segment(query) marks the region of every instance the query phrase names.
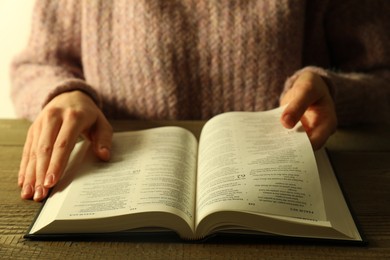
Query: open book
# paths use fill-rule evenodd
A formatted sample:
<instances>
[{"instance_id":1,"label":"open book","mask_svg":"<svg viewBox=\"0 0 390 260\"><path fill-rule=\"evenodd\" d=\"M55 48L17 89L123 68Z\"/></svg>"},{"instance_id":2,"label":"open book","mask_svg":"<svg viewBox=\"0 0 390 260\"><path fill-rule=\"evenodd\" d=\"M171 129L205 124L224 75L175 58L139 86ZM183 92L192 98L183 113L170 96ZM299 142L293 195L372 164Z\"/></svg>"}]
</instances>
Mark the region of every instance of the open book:
<instances>
[{"instance_id":1,"label":"open book","mask_svg":"<svg viewBox=\"0 0 390 260\"><path fill-rule=\"evenodd\" d=\"M273 110L264 112L228 112L210 119L203 127L199 142L189 130L178 127L162 127L138 131L115 133L113 138L112 157L110 162L100 162L93 154L87 141L80 142L74 150L63 178L53 190L27 234L26 238L37 238L73 235L143 232L172 230L184 239L199 239L221 233L263 234L307 238L316 238L336 240L363 241L350 212L324 149L313 154L310 142L300 124L288 131L278 122L283 108Z\"/></svg>"}]
</instances>

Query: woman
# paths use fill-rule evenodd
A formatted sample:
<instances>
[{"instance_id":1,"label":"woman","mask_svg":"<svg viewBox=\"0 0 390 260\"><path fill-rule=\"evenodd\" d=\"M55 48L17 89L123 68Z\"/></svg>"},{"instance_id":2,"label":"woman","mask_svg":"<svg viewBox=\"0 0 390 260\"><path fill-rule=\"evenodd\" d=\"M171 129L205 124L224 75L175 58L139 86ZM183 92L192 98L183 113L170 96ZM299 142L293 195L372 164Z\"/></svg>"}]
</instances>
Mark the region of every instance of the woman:
<instances>
[{"instance_id":1,"label":"woman","mask_svg":"<svg viewBox=\"0 0 390 260\"><path fill-rule=\"evenodd\" d=\"M389 1L371 0L363 1L288 1L260 1L132 0L110 1L49 0L37 1L30 40L26 49L14 62L12 71L14 103L19 114L34 121L28 132L20 167L18 183L22 189L21 198L39 201L46 197L49 189L55 185L64 170L70 153L78 137L84 135L92 140L96 155L103 160L109 160L112 129L106 118L181 119L207 119L222 112L236 110L254 111L270 109L288 103L280 122L289 129L301 120L315 149L320 148L339 125L374 122L389 122L390 42Z\"/></svg>"}]
</instances>

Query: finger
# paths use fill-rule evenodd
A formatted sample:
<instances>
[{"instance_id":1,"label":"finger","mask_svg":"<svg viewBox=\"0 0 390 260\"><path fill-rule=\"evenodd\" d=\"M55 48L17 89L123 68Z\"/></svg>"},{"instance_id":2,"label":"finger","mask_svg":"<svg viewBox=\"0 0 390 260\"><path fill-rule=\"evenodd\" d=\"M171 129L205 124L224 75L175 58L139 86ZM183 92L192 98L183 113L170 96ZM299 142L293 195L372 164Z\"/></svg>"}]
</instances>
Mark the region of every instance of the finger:
<instances>
[{"instance_id":1,"label":"finger","mask_svg":"<svg viewBox=\"0 0 390 260\"><path fill-rule=\"evenodd\" d=\"M328 138L336 131L337 123L337 118L330 116L323 116L322 119L317 117L314 119L304 115L301 120L302 124L306 131L311 143L314 150L320 149L323 145L324 146Z\"/></svg>"},{"instance_id":2,"label":"finger","mask_svg":"<svg viewBox=\"0 0 390 260\"><path fill-rule=\"evenodd\" d=\"M113 130L111 126L108 121L107 121L103 115L102 114L99 118L93 131L91 134L91 137L95 153L101 160L108 161L110 158L111 154L111 150L112 140Z\"/></svg>"},{"instance_id":3,"label":"finger","mask_svg":"<svg viewBox=\"0 0 390 260\"><path fill-rule=\"evenodd\" d=\"M25 174L27 167L29 159L30 150L32 145L32 138L33 140L32 133L32 127L34 126L31 126L28 132L22 154L22 158L20 164L18 176L18 185L21 189L23 186L24 181L25 177Z\"/></svg>"},{"instance_id":4,"label":"finger","mask_svg":"<svg viewBox=\"0 0 390 260\"><path fill-rule=\"evenodd\" d=\"M309 106L316 102L317 100L321 98L320 94L312 84L304 82L305 83L297 82L295 87L290 91L294 91L293 98L291 98L289 103L283 112L281 117L281 121L283 125L287 128L293 128L296 124L301 118Z\"/></svg>"},{"instance_id":5,"label":"finger","mask_svg":"<svg viewBox=\"0 0 390 260\"><path fill-rule=\"evenodd\" d=\"M44 187L49 188L53 187L59 180L65 168L69 158L71 152L74 147L77 140L80 134L80 128L83 126L79 123L79 120L64 120L64 123L63 123L56 139L54 145L46 176L44 182Z\"/></svg>"},{"instance_id":6,"label":"finger","mask_svg":"<svg viewBox=\"0 0 390 260\"><path fill-rule=\"evenodd\" d=\"M56 116L51 114L44 118L45 122L42 124L45 126L42 130L39 139L37 150L36 175L35 187L34 198L35 201L40 201L47 196L48 190L44 185L44 181L48 167L52 154L54 143L56 139L63 121Z\"/></svg>"},{"instance_id":7,"label":"finger","mask_svg":"<svg viewBox=\"0 0 390 260\"><path fill-rule=\"evenodd\" d=\"M308 136L314 150L317 150L324 146L330 135L332 135L334 132L335 131L326 124L320 124L322 125L318 125L316 128L312 128L308 133Z\"/></svg>"},{"instance_id":8,"label":"finger","mask_svg":"<svg viewBox=\"0 0 390 260\"><path fill-rule=\"evenodd\" d=\"M35 184L36 176L36 167L37 153L36 149L38 142L38 138L40 134L41 125L40 124L38 120L31 129L31 145L29 150L27 166L25 171L23 185L21 193L21 197L24 199L30 199L33 197L34 193Z\"/></svg>"}]
</instances>

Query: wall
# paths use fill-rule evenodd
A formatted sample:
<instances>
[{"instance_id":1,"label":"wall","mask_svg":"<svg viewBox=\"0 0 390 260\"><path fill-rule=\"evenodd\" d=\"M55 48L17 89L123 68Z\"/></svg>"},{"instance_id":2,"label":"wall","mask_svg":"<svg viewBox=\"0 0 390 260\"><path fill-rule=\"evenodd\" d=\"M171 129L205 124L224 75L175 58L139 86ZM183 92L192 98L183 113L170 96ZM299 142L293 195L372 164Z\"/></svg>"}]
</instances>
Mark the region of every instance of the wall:
<instances>
[{"instance_id":1,"label":"wall","mask_svg":"<svg viewBox=\"0 0 390 260\"><path fill-rule=\"evenodd\" d=\"M32 0L0 0L0 76L0 118L14 118L16 117L10 96L9 65L13 57L25 47L29 34L31 21L31 17L34 1Z\"/></svg>"}]
</instances>

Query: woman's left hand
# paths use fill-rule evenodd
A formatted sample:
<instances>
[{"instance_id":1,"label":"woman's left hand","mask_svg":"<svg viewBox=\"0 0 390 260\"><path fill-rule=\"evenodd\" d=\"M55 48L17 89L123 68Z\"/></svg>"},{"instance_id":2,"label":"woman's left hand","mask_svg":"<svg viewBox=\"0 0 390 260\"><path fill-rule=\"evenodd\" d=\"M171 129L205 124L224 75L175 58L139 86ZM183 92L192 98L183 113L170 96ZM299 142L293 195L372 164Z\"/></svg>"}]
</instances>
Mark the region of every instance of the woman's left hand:
<instances>
[{"instance_id":1,"label":"woman's left hand","mask_svg":"<svg viewBox=\"0 0 390 260\"><path fill-rule=\"evenodd\" d=\"M292 87L282 98L280 104L282 106L288 104L281 116L281 122L285 128L293 128L300 119L308 135L314 150L321 148L326 142L329 137L335 132L337 125L337 118L335 108L335 106L328 87L324 80L318 75L314 73L306 71L299 75Z\"/></svg>"}]
</instances>

